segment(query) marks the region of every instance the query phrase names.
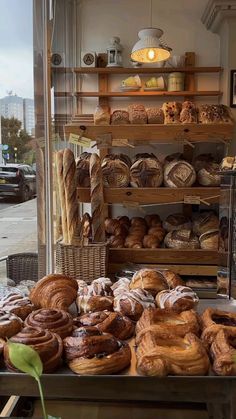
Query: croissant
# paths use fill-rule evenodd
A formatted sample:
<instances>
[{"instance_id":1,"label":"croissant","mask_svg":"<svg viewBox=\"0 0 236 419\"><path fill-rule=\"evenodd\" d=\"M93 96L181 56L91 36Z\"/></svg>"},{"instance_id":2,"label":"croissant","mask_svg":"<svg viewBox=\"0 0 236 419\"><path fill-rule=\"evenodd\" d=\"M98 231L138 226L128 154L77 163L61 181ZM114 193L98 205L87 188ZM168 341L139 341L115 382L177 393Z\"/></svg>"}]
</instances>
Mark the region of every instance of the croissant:
<instances>
[{"instance_id":1,"label":"croissant","mask_svg":"<svg viewBox=\"0 0 236 419\"><path fill-rule=\"evenodd\" d=\"M188 333L182 338L175 335L166 336L165 334L159 336L150 332L148 332L143 336L136 353L137 357L137 372L143 375L164 377L169 374L178 375L188 375L192 376L199 375L203 375L207 374L210 365L208 356L204 347L199 338L198 338L192 333Z\"/></svg>"},{"instance_id":2,"label":"croissant","mask_svg":"<svg viewBox=\"0 0 236 419\"><path fill-rule=\"evenodd\" d=\"M158 225L161 225L161 220L159 216L160 215L154 214L149 214L145 216L145 220L149 228L154 227Z\"/></svg>"},{"instance_id":3,"label":"croissant","mask_svg":"<svg viewBox=\"0 0 236 419\"><path fill-rule=\"evenodd\" d=\"M1 297L0 304L0 309L4 310L4 311L13 313L17 315L19 317L24 320L33 309L33 306L29 298L25 297L21 294L18 293L14 291L7 293L5 296Z\"/></svg>"},{"instance_id":4,"label":"croissant","mask_svg":"<svg viewBox=\"0 0 236 419\"><path fill-rule=\"evenodd\" d=\"M130 285L130 289L142 288L143 289L149 292L154 296L159 292L163 290L168 288L168 287L163 277L160 272L151 269L145 268L136 272L133 276Z\"/></svg>"},{"instance_id":5,"label":"croissant","mask_svg":"<svg viewBox=\"0 0 236 419\"><path fill-rule=\"evenodd\" d=\"M200 327L197 314L194 310L190 310L177 313L170 309L150 308L145 310L136 325L136 342L139 343L140 341L147 332L151 332L159 335L164 333L168 336L174 334L176 336L183 337L190 332L198 335L200 331Z\"/></svg>"},{"instance_id":6,"label":"croissant","mask_svg":"<svg viewBox=\"0 0 236 419\"><path fill-rule=\"evenodd\" d=\"M214 372L218 375L231 376L236 376L236 365L234 357L235 355L235 347L236 329L232 330L222 329L216 335L211 346L210 352L213 362L213 368Z\"/></svg>"},{"instance_id":7,"label":"croissant","mask_svg":"<svg viewBox=\"0 0 236 419\"><path fill-rule=\"evenodd\" d=\"M164 290L157 294L156 299L157 306L163 309L166 308L172 309L178 312L194 309L199 301L197 294L190 288L185 286L180 285L175 288L171 290Z\"/></svg>"},{"instance_id":8,"label":"croissant","mask_svg":"<svg viewBox=\"0 0 236 419\"><path fill-rule=\"evenodd\" d=\"M152 227L148 230L148 234L154 236L158 239L160 243L162 242L165 236L165 231L161 225L157 225Z\"/></svg>"},{"instance_id":9,"label":"croissant","mask_svg":"<svg viewBox=\"0 0 236 419\"><path fill-rule=\"evenodd\" d=\"M102 311L86 314L75 319L74 318L74 323L77 327L86 326L96 326L100 332L106 333L110 333L118 339L125 340L133 336L134 332L134 323L127 317L115 312L111 312L104 310L106 311Z\"/></svg>"},{"instance_id":10,"label":"croissant","mask_svg":"<svg viewBox=\"0 0 236 419\"><path fill-rule=\"evenodd\" d=\"M0 310L0 338L8 338L16 334L21 330L23 326L23 322L21 318L20 318L16 315L10 312L7 312L3 310Z\"/></svg>"},{"instance_id":11,"label":"croissant","mask_svg":"<svg viewBox=\"0 0 236 419\"><path fill-rule=\"evenodd\" d=\"M20 343L31 346L39 355L41 359L43 366L43 372L48 373L53 371L62 364L62 359L63 346L61 338L56 334L48 330L43 330L39 328L25 327L19 333L14 336L10 338L10 341L16 343ZM11 370L17 371L10 361L9 354L8 345L5 345L4 350L4 360L7 367Z\"/></svg>"},{"instance_id":12,"label":"croissant","mask_svg":"<svg viewBox=\"0 0 236 419\"><path fill-rule=\"evenodd\" d=\"M110 247L113 248L122 248L126 247L124 245L125 240L123 236L121 235L114 236L116 235L112 236L110 236L107 242Z\"/></svg>"},{"instance_id":13,"label":"croissant","mask_svg":"<svg viewBox=\"0 0 236 419\"><path fill-rule=\"evenodd\" d=\"M203 313L201 317L203 332L201 338L206 346L209 347L213 342L217 334L221 330L226 330L234 333L236 329L236 313L227 312L216 309L211 308L207 308Z\"/></svg>"},{"instance_id":14,"label":"croissant","mask_svg":"<svg viewBox=\"0 0 236 419\"><path fill-rule=\"evenodd\" d=\"M107 234L110 234L115 236L120 235L121 235L122 231L121 225L119 220L118 219L106 218L105 221L105 230Z\"/></svg>"},{"instance_id":15,"label":"croissant","mask_svg":"<svg viewBox=\"0 0 236 419\"><path fill-rule=\"evenodd\" d=\"M32 303L38 308L53 308L65 310L67 311L70 305L75 301L77 294L78 286L77 281L67 276L59 274L52 274L46 276L37 282L35 287L31 291L29 297Z\"/></svg>"},{"instance_id":16,"label":"croissant","mask_svg":"<svg viewBox=\"0 0 236 419\"><path fill-rule=\"evenodd\" d=\"M25 326L32 327L39 327L42 329L46 329L58 334L62 338L64 338L72 333L73 329L73 320L71 316L68 312L62 310L52 309L39 309L34 311L26 318L25 322Z\"/></svg>"},{"instance_id":17,"label":"croissant","mask_svg":"<svg viewBox=\"0 0 236 419\"><path fill-rule=\"evenodd\" d=\"M140 236L130 234L126 237L124 245L127 248L132 248L141 249L142 247L142 237Z\"/></svg>"},{"instance_id":18,"label":"croissant","mask_svg":"<svg viewBox=\"0 0 236 419\"><path fill-rule=\"evenodd\" d=\"M134 226L132 227L137 226L135 227L140 226L144 226L146 230L147 226L147 224L144 218L140 217L133 217L131 220L131 226Z\"/></svg>"},{"instance_id":19,"label":"croissant","mask_svg":"<svg viewBox=\"0 0 236 419\"><path fill-rule=\"evenodd\" d=\"M148 234L144 236L143 241L143 247L145 248L149 248L154 249L160 247L160 243L159 239L155 236L151 234Z\"/></svg>"},{"instance_id":20,"label":"croissant","mask_svg":"<svg viewBox=\"0 0 236 419\"><path fill-rule=\"evenodd\" d=\"M111 374L119 372L129 366L131 359L131 351L129 345L118 340L115 337L108 333L102 333L95 327L82 327L75 330L72 336L64 339L64 349L67 363L72 371L78 374L94 375Z\"/></svg>"}]
</instances>

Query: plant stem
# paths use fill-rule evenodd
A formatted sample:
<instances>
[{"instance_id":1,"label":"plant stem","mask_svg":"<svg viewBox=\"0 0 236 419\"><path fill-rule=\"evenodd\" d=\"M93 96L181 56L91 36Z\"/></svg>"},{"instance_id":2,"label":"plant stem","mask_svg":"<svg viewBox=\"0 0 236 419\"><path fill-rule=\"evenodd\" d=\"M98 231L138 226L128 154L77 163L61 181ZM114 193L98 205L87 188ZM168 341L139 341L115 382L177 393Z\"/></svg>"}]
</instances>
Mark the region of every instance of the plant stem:
<instances>
[{"instance_id":1,"label":"plant stem","mask_svg":"<svg viewBox=\"0 0 236 419\"><path fill-rule=\"evenodd\" d=\"M42 387L39 376L36 380L37 381L40 395L41 402L43 413L44 419L48 419L48 417L46 411L44 400L43 392Z\"/></svg>"}]
</instances>

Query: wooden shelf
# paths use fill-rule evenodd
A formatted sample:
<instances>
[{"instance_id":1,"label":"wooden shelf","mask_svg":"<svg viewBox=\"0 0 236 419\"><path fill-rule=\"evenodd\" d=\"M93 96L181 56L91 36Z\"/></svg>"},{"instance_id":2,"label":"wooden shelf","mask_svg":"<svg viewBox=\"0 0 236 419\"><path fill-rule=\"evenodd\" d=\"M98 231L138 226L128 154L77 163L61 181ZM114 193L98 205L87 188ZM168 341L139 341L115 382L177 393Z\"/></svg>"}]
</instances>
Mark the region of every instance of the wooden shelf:
<instances>
[{"instance_id":1,"label":"wooden shelf","mask_svg":"<svg viewBox=\"0 0 236 419\"><path fill-rule=\"evenodd\" d=\"M141 74L164 73L180 72L189 73L218 73L222 71L222 67L183 67L179 68L165 67L142 67L138 68L132 67L128 68L118 67L95 68L91 68L83 67L85 68L78 67L73 69L74 73L85 74Z\"/></svg>"},{"instance_id":2,"label":"wooden shelf","mask_svg":"<svg viewBox=\"0 0 236 419\"><path fill-rule=\"evenodd\" d=\"M106 134L110 134L110 144L107 137L105 146L114 146L122 147L132 145L146 145L150 143L175 143L184 142L184 140L191 142L227 142L232 139L234 128L234 124L228 123L230 124L180 124L166 125L162 124L158 125L153 124L139 125L127 124L129 125L91 125L89 124L85 125L67 124L65 127L65 132L68 137L70 133L79 135L82 132L80 128L81 126L84 128L83 135L95 141L99 140L98 147L104 146L102 135ZM129 142L125 142L120 139L130 140Z\"/></svg>"},{"instance_id":3,"label":"wooden shelf","mask_svg":"<svg viewBox=\"0 0 236 419\"><path fill-rule=\"evenodd\" d=\"M182 264L193 265L197 264L202 265L217 265L218 263L219 256L217 251L209 251L200 249L194 250L183 249L179 250L175 249L130 249L125 248L121 249L109 249L109 263L140 263L163 264L176 264L174 265Z\"/></svg>"},{"instance_id":4,"label":"wooden shelf","mask_svg":"<svg viewBox=\"0 0 236 419\"><path fill-rule=\"evenodd\" d=\"M219 202L220 192L220 188L218 187L213 188L209 187L175 188L159 187L161 188L104 188L104 197L105 203L111 204L124 203L151 204L159 204L183 202L187 196L191 196L198 197L202 200L210 204L217 203ZM77 190L79 202L86 203L90 202L90 188L78 188Z\"/></svg>"},{"instance_id":5,"label":"wooden shelf","mask_svg":"<svg viewBox=\"0 0 236 419\"><path fill-rule=\"evenodd\" d=\"M203 97L212 96L217 96L217 97L222 95L222 92L218 91L180 91L176 92L162 91L145 91L139 90L141 91L121 92L75 92L76 96L81 97L146 97L144 96L153 97L188 97L199 96ZM58 93L63 94L63 91Z\"/></svg>"},{"instance_id":6,"label":"wooden shelf","mask_svg":"<svg viewBox=\"0 0 236 419\"><path fill-rule=\"evenodd\" d=\"M193 264L189 265L185 264L153 263L143 263L142 266L146 266L150 269L160 268L163 269L167 269L171 270L180 275L184 275L189 277L194 276L209 277L216 277L218 268L216 265L205 265L197 264L193 265ZM109 273L114 274L123 268L127 267L127 262L114 263L110 262L108 267Z\"/></svg>"}]
</instances>

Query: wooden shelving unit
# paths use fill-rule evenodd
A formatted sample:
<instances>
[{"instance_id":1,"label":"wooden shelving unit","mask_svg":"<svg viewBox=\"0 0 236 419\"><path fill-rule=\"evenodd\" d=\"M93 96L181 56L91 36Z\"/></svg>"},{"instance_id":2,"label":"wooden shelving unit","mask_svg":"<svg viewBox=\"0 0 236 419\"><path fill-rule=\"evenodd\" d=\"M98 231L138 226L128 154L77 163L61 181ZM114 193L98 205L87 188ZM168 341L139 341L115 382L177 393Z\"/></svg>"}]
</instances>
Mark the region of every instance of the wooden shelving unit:
<instances>
[{"instance_id":1,"label":"wooden shelving unit","mask_svg":"<svg viewBox=\"0 0 236 419\"><path fill-rule=\"evenodd\" d=\"M219 73L223 70L220 66L212 67L204 67L186 66L184 67L139 67L107 67L103 68L91 67L92 68L86 67L59 67L57 68L55 67L52 69L53 73L67 73L90 74L147 74L151 74L158 73L160 74L176 72L193 73Z\"/></svg>"},{"instance_id":2,"label":"wooden shelving unit","mask_svg":"<svg viewBox=\"0 0 236 419\"><path fill-rule=\"evenodd\" d=\"M217 97L222 95L222 92L218 91L191 91L193 92L185 91L174 92L164 91L147 91L139 90L141 91L125 92L121 91L117 92L107 91L109 92L75 92L76 96L81 97L188 97L199 96L203 97L212 96L217 96ZM64 92L63 92L59 94L64 94Z\"/></svg>"}]
</instances>

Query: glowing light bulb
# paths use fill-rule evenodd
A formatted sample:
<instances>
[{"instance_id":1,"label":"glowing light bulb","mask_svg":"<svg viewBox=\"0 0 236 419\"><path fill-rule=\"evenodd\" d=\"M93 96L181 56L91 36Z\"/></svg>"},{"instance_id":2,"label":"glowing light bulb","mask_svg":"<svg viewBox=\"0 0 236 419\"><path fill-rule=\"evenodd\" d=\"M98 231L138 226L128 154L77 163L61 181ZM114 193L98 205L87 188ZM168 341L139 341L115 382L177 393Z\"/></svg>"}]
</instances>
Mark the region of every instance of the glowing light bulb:
<instances>
[{"instance_id":1,"label":"glowing light bulb","mask_svg":"<svg viewBox=\"0 0 236 419\"><path fill-rule=\"evenodd\" d=\"M152 61L153 61L153 60L155 57L155 51L153 49L149 49L147 55L149 60Z\"/></svg>"}]
</instances>

